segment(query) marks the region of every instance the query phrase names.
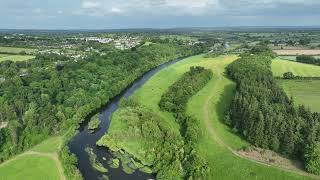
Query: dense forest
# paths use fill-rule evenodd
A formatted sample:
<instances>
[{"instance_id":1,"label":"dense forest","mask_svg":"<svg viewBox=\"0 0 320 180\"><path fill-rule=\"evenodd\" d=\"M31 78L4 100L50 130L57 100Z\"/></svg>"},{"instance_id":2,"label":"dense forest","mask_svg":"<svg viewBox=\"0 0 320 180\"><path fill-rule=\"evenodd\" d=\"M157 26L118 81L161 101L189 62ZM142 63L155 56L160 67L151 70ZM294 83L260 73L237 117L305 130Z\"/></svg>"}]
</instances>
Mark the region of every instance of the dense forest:
<instances>
[{"instance_id":1,"label":"dense forest","mask_svg":"<svg viewBox=\"0 0 320 180\"><path fill-rule=\"evenodd\" d=\"M320 174L320 157L319 153L320 133L320 114L311 112L303 106L299 106L299 108L295 108L293 100L287 97L284 91L276 84L271 71L271 62L273 55L269 49L263 46L259 46L252 49L250 53L242 55L240 59L234 62L228 66L227 71L228 75L237 83L236 92L231 107L230 113L226 119L226 123L233 127L234 131L239 133L254 145L273 150L287 156L304 161L306 170L312 173Z\"/></svg>"},{"instance_id":2,"label":"dense forest","mask_svg":"<svg viewBox=\"0 0 320 180\"><path fill-rule=\"evenodd\" d=\"M186 115L185 110L188 99L204 87L212 76L212 71L199 67L192 67L190 71L184 74L178 81L174 83L162 97L160 105L162 109L173 113L177 120L180 130L170 126L163 117L136 102L134 99L122 100L120 108L113 117L111 127L108 133L96 143L101 146L106 146L113 151L116 152L123 150L128 151L136 158L140 160L143 164L152 168L152 171L156 173L156 178L160 180L195 179L203 179L206 174L210 170L205 160L198 154L195 146L201 134L201 130L197 119ZM122 127L118 130L116 127Z\"/></svg>"},{"instance_id":3,"label":"dense forest","mask_svg":"<svg viewBox=\"0 0 320 180\"><path fill-rule=\"evenodd\" d=\"M78 61L74 61L66 57L52 54L42 55L38 55L34 60L23 62L19 62L5 61L0 63L0 126L0 162L9 158L9 157L29 148L50 136L56 134L63 134L71 129L76 129L79 125L86 117L90 113L107 103L109 99L118 94L137 78L147 71L167 61L178 58L200 53L203 51L203 46L188 46L180 45L172 42L163 44L158 43L129 50L122 51L111 48L99 49L104 54L94 53L90 54L86 59Z\"/></svg>"},{"instance_id":4,"label":"dense forest","mask_svg":"<svg viewBox=\"0 0 320 180\"><path fill-rule=\"evenodd\" d=\"M320 65L320 59L313 56L304 55L300 55L296 57L296 61L301 63L310 64Z\"/></svg>"}]
</instances>

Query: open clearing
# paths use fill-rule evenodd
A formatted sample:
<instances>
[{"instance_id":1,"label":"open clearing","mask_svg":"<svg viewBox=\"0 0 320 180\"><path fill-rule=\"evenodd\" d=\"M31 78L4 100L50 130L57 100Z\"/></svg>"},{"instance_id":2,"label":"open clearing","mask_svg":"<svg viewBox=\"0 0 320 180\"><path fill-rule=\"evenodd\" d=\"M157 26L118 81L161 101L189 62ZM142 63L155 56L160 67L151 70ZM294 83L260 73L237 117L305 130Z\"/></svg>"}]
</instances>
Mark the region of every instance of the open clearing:
<instances>
[{"instance_id":1,"label":"open clearing","mask_svg":"<svg viewBox=\"0 0 320 180\"><path fill-rule=\"evenodd\" d=\"M65 178L61 164L58 157L57 151L60 147L62 141L62 137L53 137L41 143L30 150L22 154L18 155L11 159L6 161L0 165L0 175L1 175L0 179L9 180L41 180L45 179L50 180L65 180Z\"/></svg>"},{"instance_id":2,"label":"open clearing","mask_svg":"<svg viewBox=\"0 0 320 180\"><path fill-rule=\"evenodd\" d=\"M278 80L279 84L283 87L288 96L292 96L294 98L295 104L300 105L302 104L311 109L312 111L316 112L320 112L320 80Z\"/></svg>"},{"instance_id":3,"label":"open clearing","mask_svg":"<svg viewBox=\"0 0 320 180\"><path fill-rule=\"evenodd\" d=\"M282 60L278 58L272 61L272 69L274 76L278 76L282 77L285 72L291 72L295 75L297 76L310 77L320 77L320 66L313 65L300 63L286 60Z\"/></svg>"},{"instance_id":4,"label":"open clearing","mask_svg":"<svg viewBox=\"0 0 320 180\"><path fill-rule=\"evenodd\" d=\"M14 61L24 61L29 60L35 58L35 56L27 55L12 55L4 54L0 54L0 62L3 61L9 60Z\"/></svg>"},{"instance_id":5,"label":"open clearing","mask_svg":"<svg viewBox=\"0 0 320 180\"><path fill-rule=\"evenodd\" d=\"M311 50L293 50L289 49L291 50L273 50L277 55L284 56L288 56L303 55L308 55L315 56L320 55L320 49L313 50L309 49Z\"/></svg>"},{"instance_id":6,"label":"open clearing","mask_svg":"<svg viewBox=\"0 0 320 180\"><path fill-rule=\"evenodd\" d=\"M201 56L194 56L160 71L155 75L141 88L135 93L133 97L142 104L150 108L155 112L162 116L166 117L167 122L169 120L173 129L176 125L172 116L168 113L161 112L158 106L161 96L167 89L171 85L184 73L188 71L191 66L202 66L206 68L210 68L214 74L213 79L209 82L205 88L192 98L188 104L188 113L192 114L201 120L201 125L204 135L198 145L198 150L208 161L211 168L209 179L271 179L269 178L282 180L285 179L308 179L311 177L298 175L304 173L296 170L295 173L289 172L277 167L251 160L237 154L235 150L248 146L249 144L238 136L232 133L230 129L222 123L224 113L227 109L234 93L235 84L224 76L224 70L226 66L237 58L237 56L227 56L215 58L204 58Z\"/></svg>"},{"instance_id":7,"label":"open clearing","mask_svg":"<svg viewBox=\"0 0 320 180\"><path fill-rule=\"evenodd\" d=\"M9 47L0 47L0 53L15 53L17 54L23 52L23 51L28 54L34 53L38 50L34 49L25 48Z\"/></svg>"}]
</instances>

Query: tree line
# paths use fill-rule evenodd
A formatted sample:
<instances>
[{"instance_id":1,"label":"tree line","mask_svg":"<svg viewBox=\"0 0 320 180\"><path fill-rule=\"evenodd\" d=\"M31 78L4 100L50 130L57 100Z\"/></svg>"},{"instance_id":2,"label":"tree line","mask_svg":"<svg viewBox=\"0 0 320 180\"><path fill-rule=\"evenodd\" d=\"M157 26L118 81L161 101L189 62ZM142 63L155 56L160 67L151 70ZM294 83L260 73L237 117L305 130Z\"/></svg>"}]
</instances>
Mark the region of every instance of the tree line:
<instances>
[{"instance_id":1,"label":"tree line","mask_svg":"<svg viewBox=\"0 0 320 180\"><path fill-rule=\"evenodd\" d=\"M302 105L295 109L293 99L288 98L283 89L278 86L272 74L271 67L271 61L274 57L273 53L266 47L259 46L251 50L248 54L243 54L240 59L234 62L227 67L227 75L237 83L235 95L231 107L230 112L225 121L228 124L238 133L254 145L264 148L273 150L289 157L301 160L305 163L306 170L312 173L320 174L320 157L319 153L320 133L320 113L313 113Z\"/></svg>"},{"instance_id":2,"label":"tree line","mask_svg":"<svg viewBox=\"0 0 320 180\"><path fill-rule=\"evenodd\" d=\"M180 126L180 132L185 141L184 150L185 153L184 158L181 162L185 172L183 176L185 180L186 179L204 179L207 174L210 170L205 159L197 152L197 143L201 136L201 129L199 120L193 116L187 115L186 110L187 104L189 99L198 92L209 82L213 75L211 71L202 67L196 66L198 67L191 67L189 72L186 72L180 79L170 86L166 93L162 95L159 106L162 111L167 111L173 113L173 114Z\"/></svg>"},{"instance_id":3,"label":"tree line","mask_svg":"<svg viewBox=\"0 0 320 180\"><path fill-rule=\"evenodd\" d=\"M209 170L206 161L196 151L195 145L200 137L201 131L198 120L185 114L185 109L188 99L206 85L212 75L211 71L205 69L200 67L193 67L190 71L186 73L176 82L171 86L166 93L162 96L160 105L164 111L172 112L177 119L179 125L181 130L171 126L164 118L150 109L140 104L133 98L121 101L119 110L113 115L111 127L108 133L97 142L98 145L108 147L111 151L116 152L129 150L135 158L140 160L142 164L149 166L156 175L156 179L162 180L193 179L202 179ZM136 147L132 145L132 141L138 143ZM178 97L179 100L172 100L171 97ZM170 106L162 106L161 104L170 104ZM167 103L169 101L174 103ZM180 115L177 115L178 111Z\"/></svg>"},{"instance_id":4,"label":"tree line","mask_svg":"<svg viewBox=\"0 0 320 180\"><path fill-rule=\"evenodd\" d=\"M320 59L313 56L304 55L300 55L296 57L296 61L302 63L309 64L320 65Z\"/></svg>"}]
</instances>

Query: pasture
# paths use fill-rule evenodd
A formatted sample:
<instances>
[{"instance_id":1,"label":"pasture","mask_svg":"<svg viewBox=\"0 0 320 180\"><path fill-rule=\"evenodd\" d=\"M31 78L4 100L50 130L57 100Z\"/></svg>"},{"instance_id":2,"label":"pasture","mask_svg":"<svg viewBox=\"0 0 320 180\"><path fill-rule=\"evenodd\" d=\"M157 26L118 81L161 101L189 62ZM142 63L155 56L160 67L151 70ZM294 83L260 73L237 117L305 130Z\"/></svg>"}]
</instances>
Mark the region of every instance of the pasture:
<instances>
[{"instance_id":1,"label":"pasture","mask_svg":"<svg viewBox=\"0 0 320 180\"><path fill-rule=\"evenodd\" d=\"M62 141L62 137L53 137L45 141L44 141L30 150L22 154L16 156L0 164L0 175L1 175L0 179L9 180L40 180L44 179L51 180L65 180L65 175L64 177L63 169L59 160L57 152L61 145Z\"/></svg>"},{"instance_id":2,"label":"pasture","mask_svg":"<svg viewBox=\"0 0 320 180\"><path fill-rule=\"evenodd\" d=\"M203 58L202 54L181 61L167 68L162 70L156 74L133 95L135 99L161 116L166 118L166 121L170 127L174 128L178 127L172 115L168 113L160 111L158 104L163 93L184 73L188 71L191 66L202 66L206 68L210 68L214 74L213 78L204 89L203 89L189 101L187 110L188 114L194 115L201 120L201 125L203 136L198 143L198 151L209 163L211 170L208 179L268 179L272 176L272 179L310 179L306 177L282 169L275 166L267 165L245 158L234 152L242 148L250 145L238 136L234 134L230 128L223 123L224 115L228 108L234 93L235 84L227 78L225 76L224 72L227 65L237 59L237 56L223 56L215 58Z\"/></svg>"},{"instance_id":3,"label":"pasture","mask_svg":"<svg viewBox=\"0 0 320 180\"><path fill-rule=\"evenodd\" d=\"M0 54L0 62L3 61L10 60L15 62L18 61L25 61L35 58L35 56L27 55L12 55L4 54Z\"/></svg>"},{"instance_id":4,"label":"pasture","mask_svg":"<svg viewBox=\"0 0 320 180\"><path fill-rule=\"evenodd\" d=\"M5 55L5 53L14 54L18 54L22 52L24 52L28 54L31 54L37 52L37 50L35 49L24 48L10 47L0 47L0 53L4 53Z\"/></svg>"},{"instance_id":5,"label":"pasture","mask_svg":"<svg viewBox=\"0 0 320 180\"><path fill-rule=\"evenodd\" d=\"M280 58L276 58L278 59L273 60L272 65L272 69L274 76L277 76L282 77L285 72L292 72L295 76L312 77L320 77L320 66L313 65L300 63L286 60L281 60Z\"/></svg>"},{"instance_id":6,"label":"pasture","mask_svg":"<svg viewBox=\"0 0 320 180\"><path fill-rule=\"evenodd\" d=\"M305 106L310 108L312 112L320 112L320 80L278 80L278 82L283 88L289 97L291 97L292 96L294 100L296 105L305 105Z\"/></svg>"}]
</instances>

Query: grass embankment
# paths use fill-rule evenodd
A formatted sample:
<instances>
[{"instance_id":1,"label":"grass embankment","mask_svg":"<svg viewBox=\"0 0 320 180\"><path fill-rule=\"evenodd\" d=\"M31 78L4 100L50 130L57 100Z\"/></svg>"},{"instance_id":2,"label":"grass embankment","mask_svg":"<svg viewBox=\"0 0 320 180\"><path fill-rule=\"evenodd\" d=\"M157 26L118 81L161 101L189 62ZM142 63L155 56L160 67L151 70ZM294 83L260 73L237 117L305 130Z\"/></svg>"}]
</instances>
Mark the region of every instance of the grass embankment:
<instances>
[{"instance_id":1,"label":"grass embankment","mask_svg":"<svg viewBox=\"0 0 320 180\"><path fill-rule=\"evenodd\" d=\"M291 61L283 60L282 60L278 58L272 61L272 69L274 76L280 76L282 77L285 72L292 72L295 76L312 77L320 77L320 66L313 65L300 63Z\"/></svg>"},{"instance_id":2,"label":"grass embankment","mask_svg":"<svg viewBox=\"0 0 320 180\"><path fill-rule=\"evenodd\" d=\"M65 180L65 178L61 164L58 157L58 152L60 148L62 141L62 137L52 137L36 146L28 151L27 151L22 154L16 156L9 160L4 162L5 163L0 164L0 175L1 175L0 179L11 180L16 180L20 179L29 180L39 180L43 179L54 180Z\"/></svg>"},{"instance_id":3,"label":"grass embankment","mask_svg":"<svg viewBox=\"0 0 320 180\"><path fill-rule=\"evenodd\" d=\"M233 96L235 84L224 76L224 68L238 57L234 56L229 56L214 58L204 58L201 56L194 56L162 70L155 75L140 89L134 94L133 98L143 105L153 110L153 112L162 117L171 129L178 131L178 126L172 114L161 111L158 105L162 95L165 93L169 86L179 79L183 73L187 72L191 66L202 66L206 68L211 69L214 74L212 79L204 89L203 89L189 101L188 108L188 113L194 115L200 119L204 135L198 145L198 149L208 161L211 169L208 179L270 179L271 176L274 179L309 179L294 173L288 172L273 166L266 165L240 157L233 151L249 145L246 142L231 132L231 130L221 122L223 119L223 115L227 108ZM139 150L140 144L137 142L131 145L132 150ZM122 126L118 125L115 129L121 130ZM115 121L117 114L114 114L113 120Z\"/></svg>"}]
</instances>

